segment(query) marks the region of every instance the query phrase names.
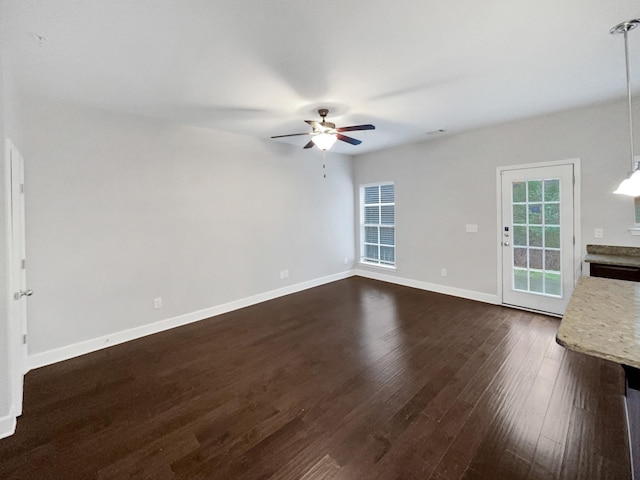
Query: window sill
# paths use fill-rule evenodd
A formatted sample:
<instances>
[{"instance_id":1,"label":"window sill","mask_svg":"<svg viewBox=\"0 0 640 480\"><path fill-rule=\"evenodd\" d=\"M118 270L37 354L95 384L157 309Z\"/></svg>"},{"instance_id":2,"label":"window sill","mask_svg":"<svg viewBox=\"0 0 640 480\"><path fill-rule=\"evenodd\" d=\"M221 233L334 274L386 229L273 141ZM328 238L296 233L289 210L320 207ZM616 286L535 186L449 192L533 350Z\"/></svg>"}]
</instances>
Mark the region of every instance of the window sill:
<instances>
[{"instance_id":1,"label":"window sill","mask_svg":"<svg viewBox=\"0 0 640 480\"><path fill-rule=\"evenodd\" d=\"M358 261L359 265L383 269L386 270L390 270L395 271L397 266L393 265L385 265L374 263L367 262L363 261Z\"/></svg>"},{"instance_id":2,"label":"window sill","mask_svg":"<svg viewBox=\"0 0 640 480\"><path fill-rule=\"evenodd\" d=\"M629 229L630 234L634 236L640 236L640 227L634 227Z\"/></svg>"}]
</instances>

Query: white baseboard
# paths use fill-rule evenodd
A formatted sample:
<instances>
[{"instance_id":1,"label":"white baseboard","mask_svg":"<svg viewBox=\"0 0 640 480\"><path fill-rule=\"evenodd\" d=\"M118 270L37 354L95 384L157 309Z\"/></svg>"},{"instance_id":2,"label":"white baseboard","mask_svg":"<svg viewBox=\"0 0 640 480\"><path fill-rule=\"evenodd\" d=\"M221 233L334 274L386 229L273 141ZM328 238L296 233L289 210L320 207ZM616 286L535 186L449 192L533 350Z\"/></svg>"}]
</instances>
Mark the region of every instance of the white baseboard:
<instances>
[{"instance_id":1,"label":"white baseboard","mask_svg":"<svg viewBox=\"0 0 640 480\"><path fill-rule=\"evenodd\" d=\"M469 299L491 304L499 304L501 303L497 295L462 289L405 278L373 271L361 269L355 269L355 275L363 277L415 288L438 293Z\"/></svg>"},{"instance_id":2,"label":"white baseboard","mask_svg":"<svg viewBox=\"0 0 640 480\"><path fill-rule=\"evenodd\" d=\"M16 425L16 417L13 412L13 407L7 416L0 417L0 439L8 437L15 433Z\"/></svg>"},{"instance_id":3,"label":"white baseboard","mask_svg":"<svg viewBox=\"0 0 640 480\"><path fill-rule=\"evenodd\" d=\"M197 311L160 321L66 346L28 356L28 369L34 369L69 359L132 340L212 317L280 297L353 276L355 271L350 270L270 291L224 304Z\"/></svg>"},{"instance_id":4,"label":"white baseboard","mask_svg":"<svg viewBox=\"0 0 640 480\"><path fill-rule=\"evenodd\" d=\"M231 302L119 332L28 356L28 366L29 370L52 364L156 333L216 316L273 299L350 277L355 275L401 285L493 304L500 304L498 296L489 294L429 283L361 269L357 269L339 273L300 283ZM0 428L0 438L3 433Z\"/></svg>"}]
</instances>

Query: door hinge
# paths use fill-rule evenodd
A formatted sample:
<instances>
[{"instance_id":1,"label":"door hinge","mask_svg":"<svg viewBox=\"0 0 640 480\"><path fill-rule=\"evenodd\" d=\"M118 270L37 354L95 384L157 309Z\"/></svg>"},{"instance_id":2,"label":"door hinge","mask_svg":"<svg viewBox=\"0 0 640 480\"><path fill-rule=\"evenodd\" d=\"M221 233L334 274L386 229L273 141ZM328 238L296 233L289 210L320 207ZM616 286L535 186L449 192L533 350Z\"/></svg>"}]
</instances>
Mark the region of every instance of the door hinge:
<instances>
[{"instance_id":1,"label":"door hinge","mask_svg":"<svg viewBox=\"0 0 640 480\"><path fill-rule=\"evenodd\" d=\"M24 193L24 184L20 184L20 192L23 193Z\"/></svg>"},{"instance_id":2,"label":"door hinge","mask_svg":"<svg viewBox=\"0 0 640 480\"><path fill-rule=\"evenodd\" d=\"M22 338L24 346L25 345L27 344L27 334L23 334Z\"/></svg>"},{"instance_id":3,"label":"door hinge","mask_svg":"<svg viewBox=\"0 0 640 480\"><path fill-rule=\"evenodd\" d=\"M26 269L26 259L22 259L21 262L21 269Z\"/></svg>"}]
</instances>

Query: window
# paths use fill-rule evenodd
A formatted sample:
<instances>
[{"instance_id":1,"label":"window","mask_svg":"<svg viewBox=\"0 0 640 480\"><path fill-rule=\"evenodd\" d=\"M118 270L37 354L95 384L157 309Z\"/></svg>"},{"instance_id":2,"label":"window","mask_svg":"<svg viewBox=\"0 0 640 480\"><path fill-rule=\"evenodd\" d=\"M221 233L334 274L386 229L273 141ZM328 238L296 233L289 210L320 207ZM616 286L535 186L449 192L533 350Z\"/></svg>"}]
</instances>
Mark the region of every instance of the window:
<instances>
[{"instance_id":1,"label":"window","mask_svg":"<svg viewBox=\"0 0 640 480\"><path fill-rule=\"evenodd\" d=\"M386 266L395 266L395 195L393 182L373 185L366 185L361 187L361 262Z\"/></svg>"}]
</instances>

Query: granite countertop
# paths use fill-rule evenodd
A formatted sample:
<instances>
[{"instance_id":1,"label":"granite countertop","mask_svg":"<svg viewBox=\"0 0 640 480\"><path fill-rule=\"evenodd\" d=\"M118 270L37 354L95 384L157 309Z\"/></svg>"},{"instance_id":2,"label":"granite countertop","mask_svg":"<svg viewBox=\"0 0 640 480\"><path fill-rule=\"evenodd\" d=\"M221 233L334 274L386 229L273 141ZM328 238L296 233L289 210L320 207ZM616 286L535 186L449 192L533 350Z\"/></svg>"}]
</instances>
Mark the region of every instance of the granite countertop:
<instances>
[{"instance_id":1,"label":"granite countertop","mask_svg":"<svg viewBox=\"0 0 640 480\"><path fill-rule=\"evenodd\" d=\"M610 265L636 267L640 267L640 248L635 247L600 245L587 245L587 254L584 259L585 262Z\"/></svg>"},{"instance_id":2,"label":"granite countertop","mask_svg":"<svg viewBox=\"0 0 640 480\"><path fill-rule=\"evenodd\" d=\"M556 338L559 344L569 349L640 369L640 283L596 277L581 277L578 282L562 319Z\"/></svg>"}]
</instances>

